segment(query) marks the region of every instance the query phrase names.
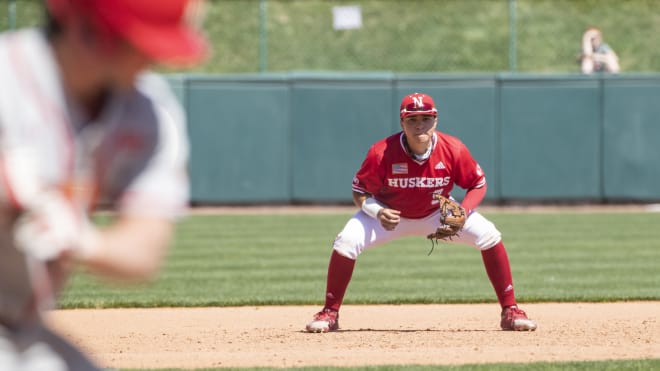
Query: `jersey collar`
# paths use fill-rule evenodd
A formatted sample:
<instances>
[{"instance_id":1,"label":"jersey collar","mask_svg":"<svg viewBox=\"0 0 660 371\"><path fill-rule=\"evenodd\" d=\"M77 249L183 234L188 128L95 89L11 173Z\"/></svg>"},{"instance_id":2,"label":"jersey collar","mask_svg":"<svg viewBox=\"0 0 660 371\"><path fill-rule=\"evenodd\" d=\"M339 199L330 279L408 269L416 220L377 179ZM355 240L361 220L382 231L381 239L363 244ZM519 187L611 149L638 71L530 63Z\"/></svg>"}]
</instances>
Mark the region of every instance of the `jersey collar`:
<instances>
[{"instance_id":1,"label":"jersey collar","mask_svg":"<svg viewBox=\"0 0 660 371\"><path fill-rule=\"evenodd\" d=\"M434 131L432 136L431 147L428 152L428 156L424 158L420 158L412 152L407 142L405 133L402 131L399 137L400 144L403 150L411 159L417 163L421 164L428 160L435 148L437 141L437 133Z\"/></svg>"}]
</instances>

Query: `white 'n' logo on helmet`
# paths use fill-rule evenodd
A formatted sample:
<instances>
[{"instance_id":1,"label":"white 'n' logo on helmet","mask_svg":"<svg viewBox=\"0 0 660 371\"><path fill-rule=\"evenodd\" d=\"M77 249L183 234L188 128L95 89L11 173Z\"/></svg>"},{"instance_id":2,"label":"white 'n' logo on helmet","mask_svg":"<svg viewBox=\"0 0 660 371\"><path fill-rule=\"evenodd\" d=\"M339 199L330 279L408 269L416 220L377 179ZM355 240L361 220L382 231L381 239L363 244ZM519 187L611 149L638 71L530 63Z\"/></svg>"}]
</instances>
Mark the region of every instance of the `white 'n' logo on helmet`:
<instances>
[{"instance_id":1,"label":"white 'n' logo on helmet","mask_svg":"<svg viewBox=\"0 0 660 371\"><path fill-rule=\"evenodd\" d=\"M416 108L418 108L423 107L424 103L423 102L423 97L421 96L413 96L412 99Z\"/></svg>"}]
</instances>

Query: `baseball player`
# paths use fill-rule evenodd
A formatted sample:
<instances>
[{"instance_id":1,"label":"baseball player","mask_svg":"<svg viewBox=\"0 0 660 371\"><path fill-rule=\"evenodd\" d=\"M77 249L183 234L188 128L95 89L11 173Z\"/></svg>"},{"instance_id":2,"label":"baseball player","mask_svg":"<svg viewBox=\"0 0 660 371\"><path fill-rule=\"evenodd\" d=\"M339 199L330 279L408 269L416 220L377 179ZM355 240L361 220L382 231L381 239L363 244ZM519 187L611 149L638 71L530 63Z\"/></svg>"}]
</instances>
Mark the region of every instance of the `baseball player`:
<instances>
[{"instance_id":1,"label":"baseball player","mask_svg":"<svg viewBox=\"0 0 660 371\"><path fill-rule=\"evenodd\" d=\"M440 225L438 203L434 194L449 197L455 184L467 190L461 205L468 216L464 226L450 242L467 244L480 250L486 271L502 308L500 325L503 330L535 330L538 326L517 306L508 258L500 233L493 224L475 210L486 194L487 186L484 173L460 139L435 130L438 122L436 106L431 96L415 93L403 98L400 107L400 121L401 131L375 143L369 150L352 183L353 200L360 210L352 216L335 239L328 269L325 305L306 326L307 332L323 332L334 331L339 328L338 312L353 272L356 259L364 251L404 236L419 235L426 236Z\"/></svg>"},{"instance_id":2,"label":"baseball player","mask_svg":"<svg viewBox=\"0 0 660 371\"><path fill-rule=\"evenodd\" d=\"M186 0L47 0L48 23L44 28L24 29L0 35L0 260L0 367L3 371L26 370L97 370L89 359L44 325L41 314L52 306L72 267L79 264L94 273L113 279L141 281L155 277L174 229L174 223L187 207L189 186L186 171L188 148L183 111L164 80L147 70L154 62L180 66L198 62L207 53L206 40L188 21L197 3ZM116 210L116 217L108 227L99 229L88 220L89 213L97 206Z\"/></svg>"}]
</instances>

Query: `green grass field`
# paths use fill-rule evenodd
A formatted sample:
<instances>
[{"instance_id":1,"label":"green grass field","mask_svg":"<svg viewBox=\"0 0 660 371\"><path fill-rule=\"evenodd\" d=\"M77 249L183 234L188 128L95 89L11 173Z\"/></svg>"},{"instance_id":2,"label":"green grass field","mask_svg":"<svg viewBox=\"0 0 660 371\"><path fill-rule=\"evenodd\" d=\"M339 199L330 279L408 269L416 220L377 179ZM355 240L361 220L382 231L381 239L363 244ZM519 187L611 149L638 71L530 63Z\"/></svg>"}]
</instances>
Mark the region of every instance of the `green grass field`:
<instances>
[{"instance_id":1,"label":"green grass field","mask_svg":"<svg viewBox=\"0 0 660 371\"><path fill-rule=\"evenodd\" d=\"M159 281L139 289L105 285L83 274L76 276L60 303L63 308L81 307L164 306L219 306L321 303L331 243L349 215L237 215L191 216L179 225L177 237ZM659 272L660 213L538 213L530 214L494 213L487 215L502 232L511 262L518 296L521 302L615 301L620 300L660 300ZM422 237L403 239L366 252L360 257L345 303L448 303L493 302L495 298L483 268L479 252L469 247L441 243L430 256L431 243Z\"/></svg>"},{"instance_id":2,"label":"green grass field","mask_svg":"<svg viewBox=\"0 0 660 371\"><path fill-rule=\"evenodd\" d=\"M61 308L100 307L219 306L306 304L322 304L326 271L332 241L350 214L298 215L236 215L190 216L179 225L177 237L159 280L141 287L110 286L82 273L75 276L60 302ZM660 300L659 269L660 213L628 212L598 213L492 213L486 214L502 231L511 262L519 302L547 302L647 300ZM478 251L465 246L441 244L428 256L431 244L422 237L403 239L366 252L360 257L345 303L450 303L495 302L494 295L484 271ZM621 370L643 370L660 368L660 360L623 361L524 365L525 369L542 370ZM516 365L474 366L440 368L410 367L410 370L523 369ZM384 370L393 369L370 367L359 370Z\"/></svg>"}]
</instances>

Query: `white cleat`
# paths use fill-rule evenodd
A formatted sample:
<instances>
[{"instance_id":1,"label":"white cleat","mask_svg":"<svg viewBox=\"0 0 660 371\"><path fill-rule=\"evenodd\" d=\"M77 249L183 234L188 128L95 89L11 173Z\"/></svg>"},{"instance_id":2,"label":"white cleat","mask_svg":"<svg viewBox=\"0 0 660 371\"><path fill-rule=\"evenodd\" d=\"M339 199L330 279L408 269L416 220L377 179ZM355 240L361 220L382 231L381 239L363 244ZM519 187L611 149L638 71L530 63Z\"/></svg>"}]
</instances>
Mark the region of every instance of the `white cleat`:
<instances>
[{"instance_id":1,"label":"white cleat","mask_svg":"<svg viewBox=\"0 0 660 371\"><path fill-rule=\"evenodd\" d=\"M338 322L338 312L329 309L325 309L320 312L316 313L312 321L306 325L306 331L312 333L325 333L338 330L339 327Z\"/></svg>"}]
</instances>

